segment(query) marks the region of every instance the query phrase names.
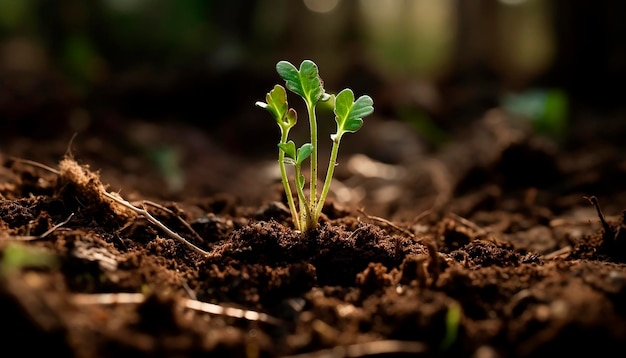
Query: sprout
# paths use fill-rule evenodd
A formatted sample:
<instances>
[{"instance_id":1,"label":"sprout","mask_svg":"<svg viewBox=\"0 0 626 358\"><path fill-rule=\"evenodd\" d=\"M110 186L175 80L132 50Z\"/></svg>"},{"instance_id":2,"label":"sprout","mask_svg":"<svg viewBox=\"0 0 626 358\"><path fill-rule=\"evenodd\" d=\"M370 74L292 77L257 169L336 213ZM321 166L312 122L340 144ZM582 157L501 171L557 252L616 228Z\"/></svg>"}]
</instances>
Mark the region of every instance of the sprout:
<instances>
[{"instance_id":1,"label":"sprout","mask_svg":"<svg viewBox=\"0 0 626 358\"><path fill-rule=\"evenodd\" d=\"M449 306L445 318L445 335L440 345L441 350L447 350L454 344L457 339L458 334L461 321L463 315L463 311L461 306L458 302L454 301Z\"/></svg>"},{"instance_id":2,"label":"sprout","mask_svg":"<svg viewBox=\"0 0 626 358\"><path fill-rule=\"evenodd\" d=\"M359 130L363 123L363 118L374 111L372 98L364 94L355 100L353 90L345 89L335 96L324 91L322 79L320 79L317 65L312 60L304 60L298 69L288 61L279 61L275 67L279 75L285 82L285 88L300 96L304 100L308 114L310 129L310 143L306 143L296 149L296 144L288 138L289 132L297 123L297 113L293 108L289 108L286 90L282 85L276 85L266 96L266 102L256 102L256 105L267 110L272 116L280 128L281 138L278 144L281 178L287 197L289 207L294 225L297 230L305 231L318 225L319 218L329 190L337 160L339 146L342 136L346 133L353 133ZM329 101L334 111L337 128L335 133L330 136L333 143L324 183L319 198L317 189L318 167L317 129L316 106L320 101ZM298 204L297 210L287 173L286 165L293 165L295 169L295 181ZM307 198L304 191L306 179L302 173L302 165L308 158L310 167L309 190L309 197Z\"/></svg>"}]
</instances>

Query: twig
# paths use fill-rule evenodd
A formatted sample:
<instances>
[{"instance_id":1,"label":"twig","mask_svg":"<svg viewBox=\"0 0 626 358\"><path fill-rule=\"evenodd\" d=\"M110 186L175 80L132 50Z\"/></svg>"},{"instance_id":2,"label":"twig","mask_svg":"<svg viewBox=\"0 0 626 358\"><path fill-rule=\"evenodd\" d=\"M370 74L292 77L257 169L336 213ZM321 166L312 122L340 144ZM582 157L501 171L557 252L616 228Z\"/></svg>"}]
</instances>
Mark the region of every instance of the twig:
<instances>
[{"instance_id":1,"label":"twig","mask_svg":"<svg viewBox=\"0 0 626 358\"><path fill-rule=\"evenodd\" d=\"M410 231L406 229L402 228L388 220L381 217L369 215L362 209L357 209L358 212L362 214L367 218L371 220L376 221L383 224L393 228L408 235L412 238L415 238L415 234L414 234Z\"/></svg>"},{"instance_id":2,"label":"twig","mask_svg":"<svg viewBox=\"0 0 626 358\"><path fill-rule=\"evenodd\" d=\"M203 302L193 299L182 298L178 303L186 308L205 313L243 319L250 321L258 321L280 326L287 324L285 321L261 312L256 311L223 306L222 305ZM145 301L146 296L141 293L112 293L86 294L78 293L71 296L72 303L79 305L104 305L127 304L139 304Z\"/></svg>"},{"instance_id":3,"label":"twig","mask_svg":"<svg viewBox=\"0 0 626 358\"><path fill-rule=\"evenodd\" d=\"M73 217L74 213L71 213L67 219L60 223L54 226L42 234L37 236L28 235L8 236L4 237L0 237L0 239L5 240L27 241L31 241L45 238L47 236L56 230L69 222L72 217Z\"/></svg>"},{"instance_id":4,"label":"twig","mask_svg":"<svg viewBox=\"0 0 626 358\"><path fill-rule=\"evenodd\" d=\"M569 246L566 246L551 252L543 256L544 259L549 260L554 259L558 257L563 255L568 254L572 251L572 247L568 245Z\"/></svg>"},{"instance_id":5,"label":"twig","mask_svg":"<svg viewBox=\"0 0 626 358\"><path fill-rule=\"evenodd\" d=\"M284 321L261 312L236 308L232 307L227 307L191 299L184 299L184 306L191 309L202 312L211 314L228 316L229 317L245 319L251 321L259 321L268 323L279 326L288 324Z\"/></svg>"},{"instance_id":6,"label":"twig","mask_svg":"<svg viewBox=\"0 0 626 358\"><path fill-rule=\"evenodd\" d=\"M172 210L152 201L144 200L141 203L155 207L166 212L177 219L183 226L191 232L198 241L203 241L203 238L193 229L189 223L184 220Z\"/></svg>"},{"instance_id":7,"label":"twig","mask_svg":"<svg viewBox=\"0 0 626 358\"><path fill-rule=\"evenodd\" d=\"M53 168L42 163L26 159L19 158L15 157L11 157L11 159L17 162L20 162L46 170L53 173L57 175L61 174L59 170Z\"/></svg>"},{"instance_id":8,"label":"twig","mask_svg":"<svg viewBox=\"0 0 626 358\"><path fill-rule=\"evenodd\" d=\"M115 196L107 192L103 191L102 194L120 204L140 215L143 216L150 222L161 229L171 237L179 241L184 244L189 248L198 253L206 257L210 257L213 255L211 253L202 249L198 247L175 232L170 229L153 216L146 210L135 206L123 199Z\"/></svg>"},{"instance_id":9,"label":"twig","mask_svg":"<svg viewBox=\"0 0 626 358\"><path fill-rule=\"evenodd\" d=\"M428 352L427 347L423 342L417 342L394 340L382 340L378 341L368 342L342 346L289 356L284 356L281 358L347 358L397 354L425 354Z\"/></svg>"},{"instance_id":10,"label":"twig","mask_svg":"<svg viewBox=\"0 0 626 358\"><path fill-rule=\"evenodd\" d=\"M195 300L197 297L196 293L190 288L186 281L182 281L182 286L185 291L190 298Z\"/></svg>"},{"instance_id":11,"label":"twig","mask_svg":"<svg viewBox=\"0 0 626 358\"><path fill-rule=\"evenodd\" d=\"M417 223L423 218L430 214L433 210L432 208L425 210L419 214L412 220L411 225L413 225Z\"/></svg>"},{"instance_id":12,"label":"twig","mask_svg":"<svg viewBox=\"0 0 626 358\"><path fill-rule=\"evenodd\" d=\"M351 239L356 233L360 231L364 231L368 226L362 226L353 231L351 233L348 237L347 239Z\"/></svg>"},{"instance_id":13,"label":"twig","mask_svg":"<svg viewBox=\"0 0 626 358\"><path fill-rule=\"evenodd\" d=\"M181 242L194 251L206 257L210 257L211 253L198 247L170 229L153 216L146 210L138 207L123 199L115 196L102 189L101 194L133 211L139 215L143 216L150 222L164 231L171 237ZM18 161L37 167L47 170L57 175L61 175L60 171L38 162L14 157L11 159ZM167 211L167 209L155 203L149 202L145 202L156 207L159 207ZM194 230L190 230L195 234L198 235ZM30 238L27 240L31 240L34 238ZM179 219L185 222L180 217ZM169 212L173 214L170 210Z\"/></svg>"},{"instance_id":14,"label":"twig","mask_svg":"<svg viewBox=\"0 0 626 358\"><path fill-rule=\"evenodd\" d=\"M592 197L585 197L595 208L596 210L602 225L606 233L613 232L612 228L611 227L606 220L603 213L602 213L598 200L595 196L590 196Z\"/></svg>"},{"instance_id":15,"label":"twig","mask_svg":"<svg viewBox=\"0 0 626 358\"><path fill-rule=\"evenodd\" d=\"M51 233L62 226L69 222L74 215L74 213L71 213L66 220L54 226L50 229L44 233L38 236L40 237L37 238L41 239L44 238Z\"/></svg>"},{"instance_id":16,"label":"twig","mask_svg":"<svg viewBox=\"0 0 626 358\"><path fill-rule=\"evenodd\" d=\"M454 219L460 223L465 226L473 229L479 233L480 234L487 234L488 232L489 231L479 226L473 222L467 219L462 217L459 215L454 213L450 213L450 214Z\"/></svg>"}]
</instances>

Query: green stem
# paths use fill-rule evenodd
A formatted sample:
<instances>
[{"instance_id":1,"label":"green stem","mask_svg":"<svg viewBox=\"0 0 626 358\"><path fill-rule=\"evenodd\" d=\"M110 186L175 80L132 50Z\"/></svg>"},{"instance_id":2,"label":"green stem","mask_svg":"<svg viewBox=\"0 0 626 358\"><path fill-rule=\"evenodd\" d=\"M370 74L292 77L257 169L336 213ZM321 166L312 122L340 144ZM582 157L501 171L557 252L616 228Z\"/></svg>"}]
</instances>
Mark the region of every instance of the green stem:
<instances>
[{"instance_id":1,"label":"green stem","mask_svg":"<svg viewBox=\"0 0 626 358\"><path fill-rule=\"evenodd\" d=\"M313 214L316 223L321 213L322 209L330 188L330 185L333 177L334 171L337 161L338 152L339 144L341 138L338 134L333 141L333 144L330 157L327 171L321 195Z\"/></svg>"},{"instance_id":2,"label":"green stem","mask_svg":"<svg viewBox=\"0 0 626 358\"><path fill-rule=\"evenodd\" d=\"M311 208L307 204L305 194L304 196L303 186L298 183L300 177L302 176L301 171L301 166L297 163L295 167L296 185L299 201L300 215L299 219L300 221L299 226L295 229L302 231L306 231L310 226Z\"/></svg>"},{"instance_id":3,"label":"green stem","mask_svg":"<svg viewBox=\"0 0 626 358\"><path fill-rule=\"evenodd\" d=\"M317 134L317 126L315 108L315 104L307 102L307 106L310 126L311 143L313 147L310 160L310 195L308 208L309 214L307 220L311 225L307 224L308 227L314 227L317 223L317 215L313 219L311 216L311 211L315 211L317 204L317 161L318 157Z\"/></svg>"},{"instance_id":4,"label":"green stem","mask_svg":"<svg viewBox=\"0 0 626 358\"><path fill-rule=\"evenodd\" d=\"M296 230L301 230L301 221L298 215L295 205L287 175L284 159L285 153L282 149L279 149L279 164L281 176L281 180L286 194L289 208L292 218L294 226ZM281 130L281 143L286 143L288 135L288 130Z\"/></svg>"}]
</instances>

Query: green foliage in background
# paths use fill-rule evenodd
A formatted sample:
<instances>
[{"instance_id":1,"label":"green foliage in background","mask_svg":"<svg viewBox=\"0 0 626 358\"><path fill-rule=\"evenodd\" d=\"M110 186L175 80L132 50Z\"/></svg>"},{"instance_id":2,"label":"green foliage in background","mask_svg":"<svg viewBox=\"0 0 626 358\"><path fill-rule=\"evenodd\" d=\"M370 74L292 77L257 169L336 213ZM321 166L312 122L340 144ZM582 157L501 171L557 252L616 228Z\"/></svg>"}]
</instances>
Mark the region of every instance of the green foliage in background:
<instances>
[{"instance_id":1,"label":"green foliage in background","mask_svg":"<svg viewBox=\"0 0 626 358\"><path fill-rule=\"evenodd\" d=\"M511 94L504 97L502 102L503 108L513 114L530 121L533 128L536 132L560 141L565 139L568 125L569 107L569 100L567 95L563 90L555 88L550 88L546 89L532 89L522 93L516 94Z\"/></svg>"},{"instance_id":2,"label":"green foliage in background","mask_svg":"<svg viewBox=\"0 0 626 358\"><path fill-rule=\"evenodd\" d=\"M0 260L0 274L5 275L12 272L20 270L27 267L38 268L52 268L58 266L58 258L47 250L36 247L28 246L18 243L9 243L3 250Z\"/></svg>"}]
</instances>

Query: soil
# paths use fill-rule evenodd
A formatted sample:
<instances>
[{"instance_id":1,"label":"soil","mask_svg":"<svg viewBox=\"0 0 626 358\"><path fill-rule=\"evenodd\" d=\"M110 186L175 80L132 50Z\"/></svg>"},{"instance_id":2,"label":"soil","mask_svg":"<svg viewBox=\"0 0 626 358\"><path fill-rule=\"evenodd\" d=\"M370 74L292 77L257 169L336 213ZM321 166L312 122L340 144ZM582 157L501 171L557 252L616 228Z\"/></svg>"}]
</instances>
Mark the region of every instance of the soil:
<instances>
[{"instance_id":1,"label":"soil","mask_svg":"<svg viewBox=\"0 0 626 358\"><path fill-rule=\"evenodd\" d=\"M405 123L377 118L368 119L361 132L347 137L331 192L318 227L304 233L293 230L277 171L273 144L258 143L259 151L253 155L224 150L223 143L236 137L224 131L215 136L181 123L129 121L116 130L106 127L84 132L71 139L67 133L51 139L15 135L3 141L0 163L0 310L3 321L3 349L25 356L100 357L321 357L432 356L513 357L586 355L606 356L623 349L626 339L626 234L620 230L626 228L626 159L619 138L625 133L617 121L585 122L572 126L570 143L556 143L531 131L526 124L495 108L455 131L446 143L436 148L421 141ZM158 158L145 148L158 148L167 155Z\"/></svg>"}]
</instances>

